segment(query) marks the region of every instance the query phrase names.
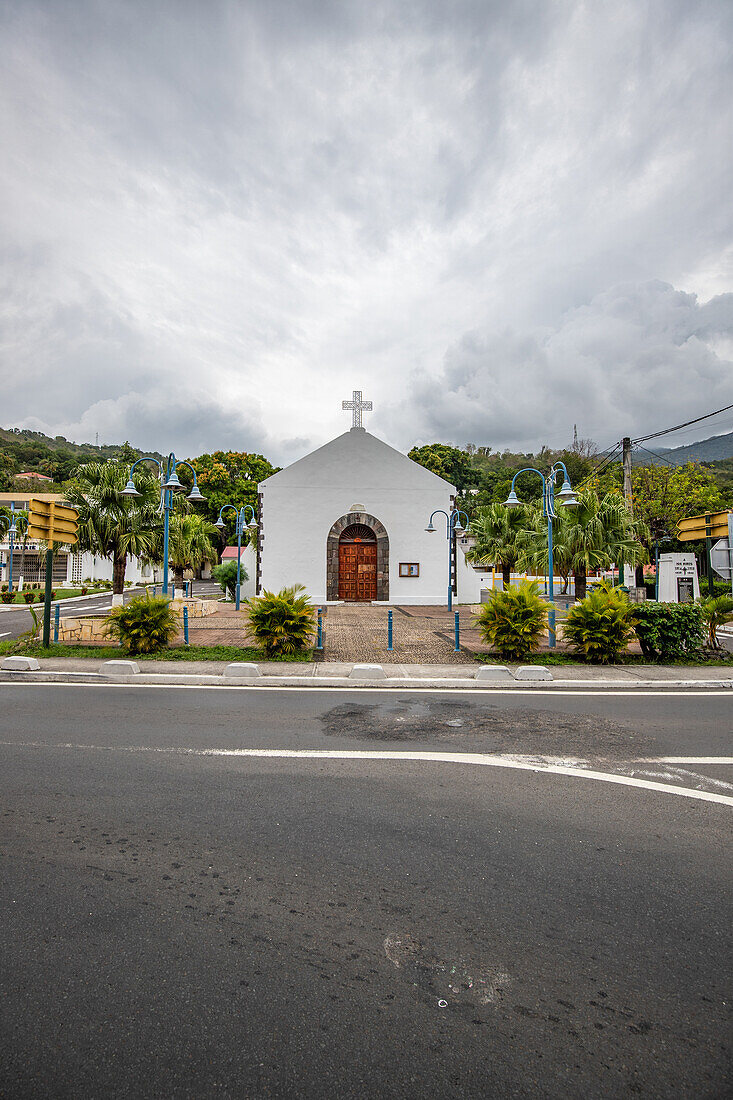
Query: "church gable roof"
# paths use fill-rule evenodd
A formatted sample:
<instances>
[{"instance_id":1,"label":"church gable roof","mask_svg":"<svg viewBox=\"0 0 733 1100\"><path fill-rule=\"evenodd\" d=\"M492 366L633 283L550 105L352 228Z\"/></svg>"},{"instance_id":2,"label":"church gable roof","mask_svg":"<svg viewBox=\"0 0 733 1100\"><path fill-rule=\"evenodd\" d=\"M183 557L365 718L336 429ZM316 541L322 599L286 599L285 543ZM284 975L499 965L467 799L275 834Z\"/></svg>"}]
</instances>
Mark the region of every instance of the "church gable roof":
<instances>
[{"instance_id":1,"label":"church gable roof","mask_svg":"<svg viewBox=\"0 0 733 1100\"><path fill-rule=\"evenodd\" d=\"M353 428L271 476L260 484L260 488L277 484L278 488L312 487L318 485L327 487L348 489L389 488L435 490L456 492L455 486L412 460L362 428Z\"/></svg>"}]
</instances>

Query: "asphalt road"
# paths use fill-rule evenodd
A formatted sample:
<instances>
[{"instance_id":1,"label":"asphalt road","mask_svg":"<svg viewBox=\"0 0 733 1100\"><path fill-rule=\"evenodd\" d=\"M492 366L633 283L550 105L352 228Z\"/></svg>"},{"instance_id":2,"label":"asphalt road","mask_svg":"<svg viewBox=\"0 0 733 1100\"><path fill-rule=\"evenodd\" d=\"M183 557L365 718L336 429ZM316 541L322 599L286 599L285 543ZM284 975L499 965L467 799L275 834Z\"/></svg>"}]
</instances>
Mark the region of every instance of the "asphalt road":
<instances>
[{"instance_id":1,"label":"asphalt road","mask_svg":"<svg viewBox=\"0 0 733 1100\"><path fill-rule=\"evenodd\" d=\"M4 684L0 686L2 1043L0 1096L339 1097L721 1097L731 1095L731 764L733 719L730 693L627 696L516 694L491 698L419 693ZM252 750L365 752L358 758L250 756ZM571 765L569 775L543 770L552 759Z\"/></svg>"}]
</instances>

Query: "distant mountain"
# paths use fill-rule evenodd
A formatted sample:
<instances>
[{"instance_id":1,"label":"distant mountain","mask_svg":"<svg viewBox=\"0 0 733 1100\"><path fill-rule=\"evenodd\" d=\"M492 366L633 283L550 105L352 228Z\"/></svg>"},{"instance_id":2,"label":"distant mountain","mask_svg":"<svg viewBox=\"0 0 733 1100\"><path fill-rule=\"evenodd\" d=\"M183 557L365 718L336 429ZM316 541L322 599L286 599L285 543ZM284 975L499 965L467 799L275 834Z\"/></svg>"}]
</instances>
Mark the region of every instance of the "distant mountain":
<instances>
[{"instance_id":1,"label":"distant mountain","mask_svg":"<svg viewBox=\"0 0 733 1100\"><path fill-rule=\"evenodd\" d=\"M115 457L122 448L124 444L105 444L97 445L90 443L83 443L79 444L68 440L62 436L50 437L41 432L28 429L0 428L0 451L4 443L15 444L39 444L51 451L64 451L76 456L90 455L104 459ZM133 448L138 454L149 453L141 451L137 448ZM163 457L154 452L156 458Z\"/></svg>"},{"instance_id":2,"label":"distant mountain","mask_svg":"<svg viewBox=\"0 0 733 1100\"><path fill-rule=\"evenodd\" d=\"M690 461L707 462L733 458L733 432L722 435L715 436L697 442L671 449L658 447L654 447L653 441L650 441L650 449L679 465Z\"/></svg>"}]
</instances>

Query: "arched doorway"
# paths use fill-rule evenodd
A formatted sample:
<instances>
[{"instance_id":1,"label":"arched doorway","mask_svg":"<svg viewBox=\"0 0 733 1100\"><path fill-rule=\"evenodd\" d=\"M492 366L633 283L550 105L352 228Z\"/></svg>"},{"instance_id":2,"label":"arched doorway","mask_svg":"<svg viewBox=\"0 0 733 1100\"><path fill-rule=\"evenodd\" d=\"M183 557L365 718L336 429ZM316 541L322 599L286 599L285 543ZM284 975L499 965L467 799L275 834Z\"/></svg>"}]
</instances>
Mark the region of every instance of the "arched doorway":
<instances>
[{"instance_id":1,"label":"arched doorway","mask_svg":"<svg viewBox=\"0 0 733 1100\"><path fill-rule=\"evenodd\" d=\"M384 525L375 517L363 511L353 510L339 518L331 527L327 540L327 600L334 601L341 599L365 602L370 600L389 601L389 539Z\"/></svg>"},{"instance_id":2,"label":"arched doorway","mask_svg":"<svg viewBox=\"0 0 733 1100\"><path fill-rule=\"evenodd\" d=\"M341 534L339 540L339 568L338 599L351 601L371 601L377 599L377 542L375 532L368 525L358 523L348 526Z\"/></svg>"}]
</instances>

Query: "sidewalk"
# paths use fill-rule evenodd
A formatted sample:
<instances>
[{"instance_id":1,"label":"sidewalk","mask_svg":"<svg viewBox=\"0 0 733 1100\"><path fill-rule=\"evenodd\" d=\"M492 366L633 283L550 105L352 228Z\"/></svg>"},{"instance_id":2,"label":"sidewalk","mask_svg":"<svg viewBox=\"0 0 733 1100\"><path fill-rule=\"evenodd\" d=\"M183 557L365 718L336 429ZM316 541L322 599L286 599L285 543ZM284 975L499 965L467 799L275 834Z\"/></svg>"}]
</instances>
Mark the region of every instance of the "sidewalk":
<instances>
[{"instance_id":1,"label":"sidewalk","mask_svg":"<svg viewBox=\"0 0 733 1100\"><path fill-rule=\"evenodd\" d=\"M193 686L323 687L397 689L468 689L473 691L510 690L617 690L691 688L704 689L733 689L733 665L682 667L650 665L618 666L560 665L551 668L552 680L518 680L513 677L519 666L510 665L510 675L491 681L474 679L480 665L408 664L386 664L378 674L357 679L351 678L354 662L260 662L255 666L259 674L251 678L225 675L228 661L138 661L138 674L121 674L97 658L41 658L39 671L0 671L0 682L59 682L159 684L187 684Z\"/></svg>"}]
</instances>

